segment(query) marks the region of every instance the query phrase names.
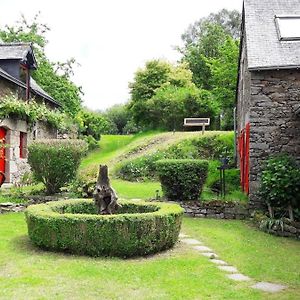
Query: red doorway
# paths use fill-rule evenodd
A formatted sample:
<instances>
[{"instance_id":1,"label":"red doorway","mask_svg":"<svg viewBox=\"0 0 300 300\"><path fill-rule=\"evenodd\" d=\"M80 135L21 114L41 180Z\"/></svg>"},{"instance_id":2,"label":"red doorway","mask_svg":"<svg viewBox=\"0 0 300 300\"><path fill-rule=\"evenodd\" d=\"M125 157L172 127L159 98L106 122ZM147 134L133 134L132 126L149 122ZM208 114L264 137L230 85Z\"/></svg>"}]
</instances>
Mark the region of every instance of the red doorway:
<instances>
[{"instance_id":1,"label":"red doorway","mask_svg":"<svg viewBox=\"0 0 300 300\"><path fill-rule=\"evenodd\" d=\"M6 129L2 127L0 127L0 187L3 182L4 182L5 178L5 147L4 147L6 135Z\"/></svg>"},{"instance_id":2,"label":"red doorway","mask_svg":"<svg viewBox=\"0 0 300 300\"><path fill-rule=\"evenodd\" d=\"M250 135L250 125L248 122L245 127L241 132L240 136L239 137L239 145L240 165L240 178L242 190L247 194L249 194L249 165Z\"/></svg>"}]
</instances>

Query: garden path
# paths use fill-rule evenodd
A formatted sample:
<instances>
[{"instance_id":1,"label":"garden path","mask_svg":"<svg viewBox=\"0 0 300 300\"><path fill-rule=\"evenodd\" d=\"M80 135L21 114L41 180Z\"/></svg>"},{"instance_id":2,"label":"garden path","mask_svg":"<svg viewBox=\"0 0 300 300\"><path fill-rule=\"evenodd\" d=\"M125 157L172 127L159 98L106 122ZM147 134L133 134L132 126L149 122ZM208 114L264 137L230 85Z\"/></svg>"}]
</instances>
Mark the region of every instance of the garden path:
<instances>
[{"instance_id":1,"label":"garden path","mask_svg":"<svg viewBox=\"0 0 300 300\"><path fill-rule=\"evenodd\" d=\"M218 255L210 248L206 246L200 241L192 238L185 234L181 233L179 236L181 242L191 246L196 251L200 252L200 254L209 258L211 262L217 265L217 268L227 273L226 276L230 279L237 281L249 281L251 284L251 288L257 289L261 290L265 292L274 293L279 292L287 288L287 287L283 285L266 282L260 282L254 283L254 279L251 278L239 272L236 267L230 265L224 261L219 259Z\"/></svg>"}]
</instances>

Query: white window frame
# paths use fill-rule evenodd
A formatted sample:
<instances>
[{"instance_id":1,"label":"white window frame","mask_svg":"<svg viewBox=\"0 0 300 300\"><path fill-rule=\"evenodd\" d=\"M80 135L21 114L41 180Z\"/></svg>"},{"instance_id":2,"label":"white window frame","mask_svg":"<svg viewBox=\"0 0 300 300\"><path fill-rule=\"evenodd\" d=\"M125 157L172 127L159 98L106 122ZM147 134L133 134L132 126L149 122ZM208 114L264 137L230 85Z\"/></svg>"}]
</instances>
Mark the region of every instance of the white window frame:
<instances>
[{"instance_id":1,"label":"white window frame","mask_svg":"<svg viewBox=\"0 0 300 300\"><path fill-rule=\"evenodd\" d=\"M299 37L291 36L293 37L282 36L281 34L279 20L282 19L299 19L300 21L300 15L275 15L275 19L276 27L280 42L281 41L296 41L300 40L300 34L299 32Z\"/></svg>"}]
</instances>

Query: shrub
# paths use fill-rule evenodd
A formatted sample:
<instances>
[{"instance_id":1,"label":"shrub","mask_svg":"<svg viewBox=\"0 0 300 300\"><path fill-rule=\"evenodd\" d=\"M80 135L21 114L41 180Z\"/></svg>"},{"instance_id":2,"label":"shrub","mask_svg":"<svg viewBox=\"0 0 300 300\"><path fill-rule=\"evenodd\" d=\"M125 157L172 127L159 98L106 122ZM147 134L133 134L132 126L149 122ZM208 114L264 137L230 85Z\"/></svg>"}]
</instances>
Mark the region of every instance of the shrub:
<instances>
[{"instance_id":1,"label":"shrub","mask_svg":"<svg viewBox=\"0 0 300 300\"><path fill-rule=\"evenodd\" d=\"M165 158L165 154L161 151L157 151L154 153L150 154L130 160L124 162L117 166L116 172L116 176L129 181L142 181L146 179L156 179L156 161Z\"/></svg>"},{"instance_id":2,"label":"shrub","mask_svg":"<svg viewBox=\"0 0 300 300\"><path fill-rule=\"evenodd\" d=\"M136 201L118 201L122 206L121 211L116 215L97 215L95 211L95 207L92 200L68 200L30 206L25 212L29 236L33 243L41 248L94 256L100 256L104 255L126 257L150 254L172 247L178 239L183 213L183 209L177 205L172 204Z\"/></svg>"},{"instance_id":3,"label":"shrub","mask_svg":"<svg viewBox=\"0 0 300 300\"><path fill-rule=\"evenodd\" d=\"M46 191L49 195L57 192L67 183L74 179L82 156L87 150L87 146L85 142L81 140L54 140L39 140L32 143L28 148L29 151L28 156L28 161L32 169L35 178L39 181L44 183L46 187Z\"/></svg>"},{"instance_id":4,"label":"shrub","mask_svg":"<svg viewBox=\"0 0 300 300\"><path fill-rule=\"evenodd\" d=\"M272 207L287 208L289 209L289 214L291 219L293 219L293 209L300 209L300 169L295 160L291 157L285 154L275 156L271 157L267 160L262 172L261 180L260 195L268 205L270 214L273 219L273 214Z\"/></svg>"},{"instance_id":5,"label":"shrub","mask_svg":"<svg viewBox=\"0 0 300 300\"><path fill-rule=\"evenodd\" d=\"M87 135L89 136L82 136L81 138L87 143L88 147L88 151L91 151L99 148L99 144L97 140L91 135Z\"/></svg>"},{"instance_id":6,"label":"shrub","mask_svg":"<svg viewBox=\"0 0 300 300\"><path fill-rule=\"evenodd\" d=\"M93 192L95 188L96 183L99 170L99 165L97 164L92 164L87 167L79 171L75 180L71 182L71 183L69 187L72 192L77 196L85 198L92 197Z\"/></svg>"},{"instance_id":7,"label":"shrub","mask_svg":"<svg viewBox=\"0 0 300 300\"><path fill-rule=\"evenodd\" d=\"M206 179L208 170L208 162L203 160L181 159L182 160L167 159L165 160L161 160L156 163L157 170L162 187L162 189L167 199L175 201L190 200L197 200L202 192L203 185Z\"/></svg>"}]
</instances>

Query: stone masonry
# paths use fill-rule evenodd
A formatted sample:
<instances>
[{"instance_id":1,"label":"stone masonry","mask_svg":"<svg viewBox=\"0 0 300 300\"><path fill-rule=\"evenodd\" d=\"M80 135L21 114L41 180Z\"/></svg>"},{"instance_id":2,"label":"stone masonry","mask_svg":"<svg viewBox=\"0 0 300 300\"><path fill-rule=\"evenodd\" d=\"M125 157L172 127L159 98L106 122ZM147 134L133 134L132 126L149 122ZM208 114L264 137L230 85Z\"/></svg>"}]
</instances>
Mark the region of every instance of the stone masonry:
<instances>
[{"instance_id":1,"label":"stone masonry","mask_svg":"<svg viewBox=\"0 0 300 300\"><path fill-rule=\"evenodd\" d=\"M260 175L264 160L272 154L285 152L295 157L300 161L300 117L296 114L296 110L299 104L300 98L300 70L276 70L274 71L269 71L251 72L251 93L249 114L250 118L250 203L255 206L259 206L259 199L256 191L258 190L260 182Z\"/></svg>"}]
</instances>

